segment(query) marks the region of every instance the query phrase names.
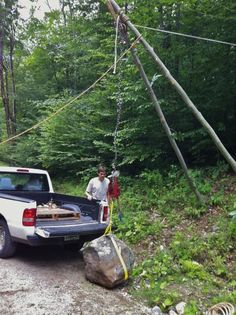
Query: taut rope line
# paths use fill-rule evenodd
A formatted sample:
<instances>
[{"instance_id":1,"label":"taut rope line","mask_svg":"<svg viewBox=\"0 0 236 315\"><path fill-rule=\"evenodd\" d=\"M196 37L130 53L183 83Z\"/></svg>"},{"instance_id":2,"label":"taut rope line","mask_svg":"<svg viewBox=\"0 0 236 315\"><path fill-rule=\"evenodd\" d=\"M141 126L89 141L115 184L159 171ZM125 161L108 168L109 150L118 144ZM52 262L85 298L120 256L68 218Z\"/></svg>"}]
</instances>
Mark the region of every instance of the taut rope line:
<instances>
[{"instance_id":1,"label":"taut rope line","mask_svg":"<svg viewBox=\"0 0 236 315\"><path fill-rule=\"evenodd\" d=\"M53 117L57 115L64 110L73 103L87 93L92 89L107 75L122 58L128 53L139 40L141 36L137 37L126 51L117 59L116 63L111 65L108 69L108 70L103 73L95 82L77 96L63 106L57 110L51 115L41 121L37 123L31 127L18 134L7 139L1 142L0 141L0 145L4 144L21 136L31 131L31 130L36 129L41 125L53 118Z\"/></svg>"},{"instance_id":2,"label":"taut rope line","mask_svg":"<svg viewBox=\"0 0 236 315\"><path fill-rule=\"evenodd\" d=\"M159 32L171 34L175 35L180 36L191 38L199 40L202 40L210 42L216 43L233 46L236 46L236 43L228 42L214 39L197 36L187 34L183 33L175 32L161 29L149 27L141 25L133 24L139 28L142 28Z\"/></svg>"}]
</instances>

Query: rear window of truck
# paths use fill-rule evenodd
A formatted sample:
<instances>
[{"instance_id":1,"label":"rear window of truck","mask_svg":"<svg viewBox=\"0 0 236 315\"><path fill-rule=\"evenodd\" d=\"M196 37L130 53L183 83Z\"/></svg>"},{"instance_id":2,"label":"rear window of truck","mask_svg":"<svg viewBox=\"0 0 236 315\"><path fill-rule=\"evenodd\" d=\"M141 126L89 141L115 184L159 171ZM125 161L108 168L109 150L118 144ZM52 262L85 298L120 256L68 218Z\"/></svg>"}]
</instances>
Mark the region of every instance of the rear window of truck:
<instances>
[{"instance_id":1,"label":"rear window of truck","mask_svg":"<svg viewBox=\"0 0 236 315\"><path fill-rule=\"evenodd\" d=\"M49 187L48 180L46 174L21 173L4 172L0 172L0 190L3 191L49 191Z\"/></svg>"}]
</instances>

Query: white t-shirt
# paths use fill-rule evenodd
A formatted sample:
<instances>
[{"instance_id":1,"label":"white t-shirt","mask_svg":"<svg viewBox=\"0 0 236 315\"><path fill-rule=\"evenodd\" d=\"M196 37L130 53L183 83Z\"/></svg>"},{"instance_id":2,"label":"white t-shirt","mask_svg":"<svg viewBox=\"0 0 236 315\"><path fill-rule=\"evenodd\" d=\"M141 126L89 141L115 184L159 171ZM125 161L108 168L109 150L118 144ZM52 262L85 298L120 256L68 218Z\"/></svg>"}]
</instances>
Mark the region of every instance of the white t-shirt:
<instances>
[{"instance_id":1,"label":"white t-shirt","mask_svg":"<svg viewBox=\"0 0 236 315\"><path fill-rule=\"evenodd\" d=\"M92 195L93 199L102 200L107 200L107 194L109 182L110 182L108 178L104 178L103 182L102 180L101 182L98 177L94 177L96 178L92 178L89 182L86 191L87 192L91 195Z\"/></svg>"}]
</instances>

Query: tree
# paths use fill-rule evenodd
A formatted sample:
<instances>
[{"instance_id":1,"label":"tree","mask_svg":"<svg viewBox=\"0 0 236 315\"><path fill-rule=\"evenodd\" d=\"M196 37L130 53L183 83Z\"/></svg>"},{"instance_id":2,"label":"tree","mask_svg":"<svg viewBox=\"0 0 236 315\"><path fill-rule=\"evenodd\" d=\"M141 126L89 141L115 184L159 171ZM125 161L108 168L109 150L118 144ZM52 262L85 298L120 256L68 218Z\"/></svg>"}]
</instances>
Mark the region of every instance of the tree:
<instances>
[{"instance_id":1,"label":"tree","mask_svg":"<svg viewBox=\"0 0 236 315\"><path fill-rule=\"evenodd\" d=\"M16 30L16 26L18 22L19 16L17 2L17 0L7 0L0 3L0 70L1 92L2 100L5 113L6 129L8 137L12 135L16 134L16 92L15 81L14 66L13 57L15 45Z\"/></svg>"}]
</instances>

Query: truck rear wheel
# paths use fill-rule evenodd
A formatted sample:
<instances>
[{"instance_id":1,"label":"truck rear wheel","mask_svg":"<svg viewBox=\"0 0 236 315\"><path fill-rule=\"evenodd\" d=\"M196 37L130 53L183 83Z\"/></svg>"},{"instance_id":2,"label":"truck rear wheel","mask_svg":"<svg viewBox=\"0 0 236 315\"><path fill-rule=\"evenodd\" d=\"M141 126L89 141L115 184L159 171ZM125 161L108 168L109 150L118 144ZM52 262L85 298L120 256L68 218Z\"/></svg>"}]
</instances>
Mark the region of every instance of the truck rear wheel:
<instances>
[{"instance_id":1,"label":"truck rear wheel","mask_svg":"<svg viewBox=\"0 0 236 315\"><path fill-rule=\"evenodd\" d=\"M16 250L16 245L12 240L6 221L2 219L0 219L0 258L7 258L13 256Z\"/></svg>"}]
</instances>

